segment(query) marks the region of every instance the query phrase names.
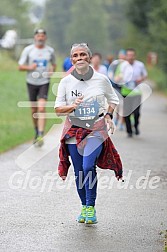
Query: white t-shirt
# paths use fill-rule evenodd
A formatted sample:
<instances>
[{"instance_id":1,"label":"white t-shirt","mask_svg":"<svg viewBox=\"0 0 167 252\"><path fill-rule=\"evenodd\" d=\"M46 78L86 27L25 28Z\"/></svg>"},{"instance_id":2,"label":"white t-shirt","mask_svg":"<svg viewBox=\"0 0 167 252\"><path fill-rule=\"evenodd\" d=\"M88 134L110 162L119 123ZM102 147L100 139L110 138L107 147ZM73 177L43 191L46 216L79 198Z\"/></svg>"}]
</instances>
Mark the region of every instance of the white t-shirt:
<instances>
[{"instance_id":1,"label":"white t-shirt","mask_svg":"<svg viewBox=\"0 0 167 252\"><path fill-rule=\"evenodd\" d=\"M72 104L75 100L79 96L83 95L84 97L83 101L89 101L93 100L98 102L99 106L99 110L98 115L105 112L106 109L105 104L106 99L108 104L108 105L113 104L119 104L119 100L108 78L102 74L99 73L93 70L93 74L91 78L88 80L80 80L76 78L71 74L70 74L62 79L59 84L58 88L57 97L55 103L55 108L58 107ZM76 140L75 137L73 137L67 140L66 139L66 144L76 144ZM75 116L73 111L72 113L68 114L71 116Z\"/></svg>"},{"instance_id":2,"label":"white t-shirt","mask_svg":"<svg viewBox=\"0 0 167 252\"><path fill-rule=\"evenodd\" d=\"M34 63L38 64L37 65L37 67L35 70L31 71L27 71L27 79L26 77L27 83L35 85L41 85L46 84L49 82L49 78L47 76L45 77L44 73L48 71L49 67L49 64L55 64L55 55L54 50L53 48L46 45L45 46L45 47L40 49L38 48L34 45L30 45L26 47L25 47L22 53L18 63L20 65L25 65L23 64L30 65Z\"/></svg>"},{"instance_id":3,"label":"white t-shirt","mask_svg":"<svg viewBox=\"0 0 167 252\"><path fill-rule=\"evenodd\" d=\"M122 65L122 69L120 70L122 70L124 82L133 81L135 81L141 78L142 77L147 77L147 71L144 65L145 64L140 61L136 60L135 60L133 64L130 64L125 61Z\"/></svg>"},{"instance_id":4,"label":"white t-shirt","mask_svg":"<svg viewBox=\"0 0 167 252\"><path fill-rule=\"evenodd\" d=\"M83 95L84 96L83 101L87 101L96 100L99 104L99 115L105 111L105 97L107 100L108 105L113 104L119 104L119 100L111 84L109 79L105 76L95 71L93 71L93 75L89 80L83 81L79 80L76 78L71 74L70 74L62 79L59 84L58 89L57 95L54 108L58 107L72 104L75 100L78 97ZM71 116L75 115L73 111L70 115Z\"/></svg>"}]
</instances>

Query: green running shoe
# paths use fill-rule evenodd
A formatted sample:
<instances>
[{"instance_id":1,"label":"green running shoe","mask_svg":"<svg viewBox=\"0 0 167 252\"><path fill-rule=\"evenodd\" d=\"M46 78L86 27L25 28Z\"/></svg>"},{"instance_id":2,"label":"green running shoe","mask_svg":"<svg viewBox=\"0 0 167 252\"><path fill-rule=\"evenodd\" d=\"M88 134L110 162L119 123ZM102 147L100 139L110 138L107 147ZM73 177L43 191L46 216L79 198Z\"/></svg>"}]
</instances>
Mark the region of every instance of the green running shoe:
<instances>
[{"instance_id":1,"label":"green running shoe","mask_svg":"<svg viewBox=\"0 0 167 252\"><path fill-rule=\"evenodd\" d=\"M38 136L36 140L35 146L37 147L41 147L44 143L43 138L42 136Z\"/></svg>"},{"instance_id":2,"label":"green running shoe","mask_svg":"<svg viewBox=\"0 0 167 252\"><path fill-rule=\"evenodd\" d=\"M78 216L77 221L80 223L85 223L86 215L86 205L83 205L81 210L81 214Z\"/></svg>"},{"instance_id":3,"label":"green running shoe","mask_svg":"<svg viewBox=\"0 0 167 252\"><path fill-rule=\"evenodd\" d=\"M85 223L88 224L96 224L97 222L96 211L94 207L95 206L87 206L86 211L86 218Z\"/></svg>"}]
</instances>

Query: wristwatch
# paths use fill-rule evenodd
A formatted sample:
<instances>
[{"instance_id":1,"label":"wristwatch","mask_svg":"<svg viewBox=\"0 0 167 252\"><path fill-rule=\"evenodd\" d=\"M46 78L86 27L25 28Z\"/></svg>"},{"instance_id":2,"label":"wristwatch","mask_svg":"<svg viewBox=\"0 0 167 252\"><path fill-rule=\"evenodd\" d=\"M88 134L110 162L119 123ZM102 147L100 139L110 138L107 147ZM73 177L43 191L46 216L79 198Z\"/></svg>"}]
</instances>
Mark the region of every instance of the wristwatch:
<instances>
[{"instance_id":1,"label":"wristwatch","mask_svg":"<svg viewBox=\"0 0 167 252\"><path fill-rule=\"evenodd\" d=\"M112 120L113 118L113 114L109 112L107 112L106 115L109 115Z\"/></svg>"}]
</instances>

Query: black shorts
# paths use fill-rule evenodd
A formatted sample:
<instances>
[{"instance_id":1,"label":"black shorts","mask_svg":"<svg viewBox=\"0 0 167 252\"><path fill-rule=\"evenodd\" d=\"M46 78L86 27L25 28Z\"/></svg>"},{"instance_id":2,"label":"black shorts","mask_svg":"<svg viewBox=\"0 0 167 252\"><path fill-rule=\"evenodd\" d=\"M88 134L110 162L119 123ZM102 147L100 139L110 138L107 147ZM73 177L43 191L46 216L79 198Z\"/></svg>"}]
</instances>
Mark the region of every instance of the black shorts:
<instances>
[{"instance_id":1,"label":"black shorts","mask_svg":"<svg viewBox=\"0 0 167 252\"><path fill-rule=\"evenodd\" d=\"M27 85L29 96L29 100L32 101L36 101L41 98L46 99L47 101L49 87L49 83L41 85L35 85L27 83Z\"/></svg>"}]
</instances>

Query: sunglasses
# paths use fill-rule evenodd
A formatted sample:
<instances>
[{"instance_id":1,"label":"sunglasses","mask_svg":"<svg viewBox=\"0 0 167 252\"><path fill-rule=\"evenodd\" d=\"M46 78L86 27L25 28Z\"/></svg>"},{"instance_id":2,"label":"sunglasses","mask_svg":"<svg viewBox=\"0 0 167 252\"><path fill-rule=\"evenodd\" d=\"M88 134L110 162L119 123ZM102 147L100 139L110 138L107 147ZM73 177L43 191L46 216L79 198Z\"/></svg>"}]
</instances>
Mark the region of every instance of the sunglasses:
<instances>
[{"instance_id":1,"label":"sunglasses","mask_svg":"<svg viewBox=\"0 0 167 252\"><path fill-rule=\"evenodd\" d=\"M34 34L36 35L37 34L42 33L46 35L46 31L43 29L38 29L36 30L35 30Z\"/></svg>"},{"instance_id":2,"label":"sunglasses","mask_svg":"<svg viewBox=\"0 0 167 252\"><path fill-rule=\"evenodd\" d=\"M83 47L88 47L88 44L86 43L76 43L72 44L71 48L80 46Z\"/></svg>"}]
</instances>

